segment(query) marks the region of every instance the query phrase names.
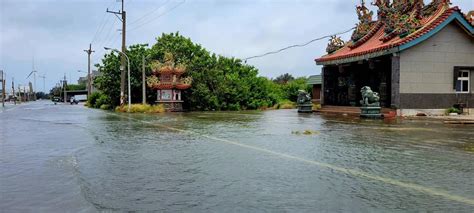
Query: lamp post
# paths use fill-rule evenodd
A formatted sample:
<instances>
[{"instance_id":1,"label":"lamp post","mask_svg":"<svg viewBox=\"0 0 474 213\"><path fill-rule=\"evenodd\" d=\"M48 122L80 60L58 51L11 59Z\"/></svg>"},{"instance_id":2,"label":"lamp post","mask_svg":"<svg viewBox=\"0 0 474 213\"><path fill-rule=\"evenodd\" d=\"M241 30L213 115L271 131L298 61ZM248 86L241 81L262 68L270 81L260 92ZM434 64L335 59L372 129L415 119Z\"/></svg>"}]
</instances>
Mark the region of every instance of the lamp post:
<instances>
[{"instance_id":1,"label":"lamp post","mask_svg":"<svg viewBox=\"0 0 474 213\"><path fill-rule=\"evenodd\" d=\"M129 58L125 53L120 51L116 49L105 47L103 48L106 50L110 50L114 52L116 52L122 54L126 57L128 66L128 111L127 109L128 113L130 111L131 103L131 93L130 76L130 62ZM123 94L120 95L123 97Z\"/></svg>"}]
</instances>

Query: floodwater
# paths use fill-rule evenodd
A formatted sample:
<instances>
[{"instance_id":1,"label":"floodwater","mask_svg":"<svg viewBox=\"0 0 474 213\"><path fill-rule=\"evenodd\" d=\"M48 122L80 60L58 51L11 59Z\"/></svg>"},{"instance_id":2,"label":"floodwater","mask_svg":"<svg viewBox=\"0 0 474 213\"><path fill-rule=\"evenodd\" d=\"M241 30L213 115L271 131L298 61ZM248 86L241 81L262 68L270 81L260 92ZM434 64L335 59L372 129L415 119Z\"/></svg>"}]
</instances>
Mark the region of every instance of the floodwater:
<instances>
[{"instance_id":1,"label":"floodwater","mask_svg":"<svg viewBox=\"0 0 474 213\"><path fill-rule=\"evenodd\" d=\"M38 102L8 108L0 113L0 209L4 212L90 212L113 211L216 212L438 212L473 212L474 206L474 126L447 126L435 121L381 121L322 116L315 114L299 114L294 110L234 112L201 112L148 115L141 114L127 115L69 105Z\"/></svg>"}]
</instances>

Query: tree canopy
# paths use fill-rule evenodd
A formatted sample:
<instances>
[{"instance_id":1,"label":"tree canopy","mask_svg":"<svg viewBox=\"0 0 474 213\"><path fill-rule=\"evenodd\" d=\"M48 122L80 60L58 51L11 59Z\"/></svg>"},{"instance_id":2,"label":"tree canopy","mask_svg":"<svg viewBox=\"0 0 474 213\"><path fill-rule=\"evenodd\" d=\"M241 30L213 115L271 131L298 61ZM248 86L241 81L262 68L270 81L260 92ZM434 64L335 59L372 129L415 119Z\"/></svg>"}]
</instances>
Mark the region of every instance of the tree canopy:
<instances>
[{"instance_id":1,"label":"tree canopy","mask_svg":"<svg viewBox=\"0 0 474 213\"><path fill-rule=\"evenodd\" d=\"M298 89L306 88L306 78L299 78L295 80L291 75L287 74L282 80L285 84L278 84L265 77L258 76L258 71L255 67L245 64L239 59L220 56L212 53L178 33L163 34L157 38L156 43L150 48L145 44L132 45L128 48L126 53L129 57L131 62L131 77L132 103L140 102L142 97L141 81L142 57L146 58L146 75L151 76L151 70L148 65L153 60L163 61L166 53L171 53L174 57L176 63L185 64L187 68L186 75L191 76L193 80L192 87L182 92L186 107L191 110L231 110L254 109L270 107L282 100L287 99L295 101ZM119 101L120 89L120 55L113 53L105 54L101 64L95 65L101 74L93 80L95 86L111 99L111 105L117 105ZM156 91L147 88L147 99L149 103L154 103L156 99Z\"/></svg>"}]
</instances>

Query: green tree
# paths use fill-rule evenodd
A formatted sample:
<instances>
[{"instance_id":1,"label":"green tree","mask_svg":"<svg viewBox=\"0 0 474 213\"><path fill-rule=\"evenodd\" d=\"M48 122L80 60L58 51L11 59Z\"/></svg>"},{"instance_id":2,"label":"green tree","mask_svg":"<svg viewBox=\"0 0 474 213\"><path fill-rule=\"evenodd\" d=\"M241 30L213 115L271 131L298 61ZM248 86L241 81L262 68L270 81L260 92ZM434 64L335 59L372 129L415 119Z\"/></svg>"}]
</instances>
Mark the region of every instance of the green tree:
<instances>
[{"instance_id":1,"label":"green tree","mask_svg":"<svg viewBox=\"0 0 474 213\"><path fill-rule=\"evenodd\" d=\"M130 46L127 53L131 61L131 78L132 102L141 102L141 77L142 57L146 56L147 64L153 60L164 61L165 53L171 53L174 57L176 64L184 64L188 67L185 75L191 76L193 80L192 87L182 93L187 108L193 110L230 110L253 109L272 106L284 97L286 93L281 87L266 78L258 76L258 71L255 67L245 64L239 59L225 57L212 54L198 44L193 43L190 39L182 36L177 33L161 34L150 49L144 44ZM120 56L114 53L104 55L101 64L96 65L101 75L95 78L94 83L103 94L109 97L112 105L118 105L120 92ZM156 97L156 91L148 89L148 99L152 104ZM146 72L147 76L151 75L151 69L147 65Z\"/></svg>"},{"instance_id":2,"label":"green tree","mask_svg":"<svg viewBox=\"0 0 474 213\"><path fill-rule=\"evenodd\" d=\"M66 88L66 90L70 91L81 90L86 90L86 85L84 84L68 84Z\"/></svg>"},{"instance_id":3,"label":"green tree","mask_svg":"<svg viewBox=\"0 0 474 213\"><path fill-rule=\"evenodd\" d=\"M299 77L294 80L290 81L286 84L281 85L284 95L284 98L294 102L297 100L299 90L304 90L310 93L311 93L311 86L309 85L307 85L307 78L305 77Z\"/></svg>"},{"instance_id":4,"label":"green tree","mask_svg":"<svg viewBox=\"0 0 474 213\"><path fill-rule=\"evenodd\" d=\"M291 81L295 80L295 79L291 74L287 73L283 74L277 77L273 80L275 83L282 84L286 84Z\"/></svg>"}]
</instances>

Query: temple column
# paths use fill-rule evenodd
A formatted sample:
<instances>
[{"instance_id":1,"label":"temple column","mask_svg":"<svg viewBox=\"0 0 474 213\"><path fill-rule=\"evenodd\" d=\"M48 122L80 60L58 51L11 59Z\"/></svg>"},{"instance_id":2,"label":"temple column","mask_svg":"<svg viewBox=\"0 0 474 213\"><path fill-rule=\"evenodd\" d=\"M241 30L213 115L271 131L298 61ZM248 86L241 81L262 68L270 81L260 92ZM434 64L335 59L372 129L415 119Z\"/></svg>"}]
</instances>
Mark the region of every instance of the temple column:
<instances>
[{"instance_id":1,"label":"temple column","mask_svg":"<svg viewBox=\"0 0 474 213\"><path fill-rule=\"evenodd\" d=\"M392 55L391 60L391 106L393 108L400 109L400 62L400 58L399 53L396 53Z\"/></svg>"}]
</instances>

